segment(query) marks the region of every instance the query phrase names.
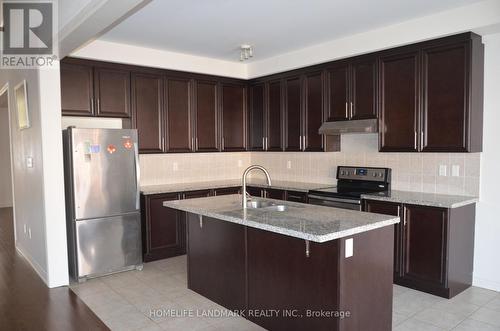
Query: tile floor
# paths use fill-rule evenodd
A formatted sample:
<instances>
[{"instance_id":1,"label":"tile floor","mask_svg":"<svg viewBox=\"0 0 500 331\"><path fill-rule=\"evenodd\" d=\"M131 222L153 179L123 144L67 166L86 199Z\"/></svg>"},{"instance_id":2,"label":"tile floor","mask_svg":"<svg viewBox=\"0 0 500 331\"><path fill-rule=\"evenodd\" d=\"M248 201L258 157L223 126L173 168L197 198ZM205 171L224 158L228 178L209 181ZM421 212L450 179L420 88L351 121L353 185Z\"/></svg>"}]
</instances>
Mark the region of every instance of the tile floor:
<instances>
[{"instance_id":1,"label":"tile floor","mask_svg":"<svg viewBox=\"0 0 500 331\"><path fill-rule=\"evenodd\" d=\"M84 283L72 285L72 289L99 317L107 325L114 330L264 330L258 326L240 317L216 317L196 316L200 312L224 308L186 288L186 256L173 258L145 264L143 271L131 271L88 281ZM474 287L449 300L395 285L394 292L393 329L397 331L410 330L437 330L481 331L500 330L500 293ZM175 312L176 316L166 316L168 312ZM183 310L185 315L193 312L194 316L183 316Z\"/></svg>"}]
</instances>

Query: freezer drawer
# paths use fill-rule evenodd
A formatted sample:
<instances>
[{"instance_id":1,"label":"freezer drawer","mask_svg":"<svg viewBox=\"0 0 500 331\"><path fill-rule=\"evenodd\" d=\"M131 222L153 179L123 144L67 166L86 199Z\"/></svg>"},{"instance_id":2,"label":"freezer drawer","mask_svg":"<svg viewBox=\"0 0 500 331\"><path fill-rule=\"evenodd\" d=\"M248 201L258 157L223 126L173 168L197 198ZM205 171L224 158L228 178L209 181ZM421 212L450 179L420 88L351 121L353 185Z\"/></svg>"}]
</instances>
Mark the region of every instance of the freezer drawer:
<instances>
[{"instance_id":1,"label":"freezer drawer","mask_svg":"<svg viewBox=\"0 0 500 331\"><path fill-rule=\"evenodd\" d=\"M141 234L140 213L133 213L114 217L76 221L76 253L78 274L76 278L82 278L87 276L100 275L118 271L142 264Z\"/></svg>"}]
</instances>

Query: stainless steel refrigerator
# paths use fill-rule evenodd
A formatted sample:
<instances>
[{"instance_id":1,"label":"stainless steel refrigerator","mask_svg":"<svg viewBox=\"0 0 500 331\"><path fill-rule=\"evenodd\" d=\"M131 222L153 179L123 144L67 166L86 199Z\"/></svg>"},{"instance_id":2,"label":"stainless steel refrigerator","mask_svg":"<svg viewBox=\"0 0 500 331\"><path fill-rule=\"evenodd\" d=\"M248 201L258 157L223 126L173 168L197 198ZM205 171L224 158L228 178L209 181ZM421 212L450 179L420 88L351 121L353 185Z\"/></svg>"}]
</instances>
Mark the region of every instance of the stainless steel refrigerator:
<instances>
[{"instance_id":1,"label":"stainless steel refrigerator","mask_svg":"<svg viewBox=\"0 0 500 331\"><path fill-rule=\"evenodd\" d=\"M83 129L71 127L63 131L65 174L69 269L71 278L78 281L111 273L142 267L142 257L139 180L140 176L138 154L137 131L126 129Z\"/></svg>"}]
</instances>

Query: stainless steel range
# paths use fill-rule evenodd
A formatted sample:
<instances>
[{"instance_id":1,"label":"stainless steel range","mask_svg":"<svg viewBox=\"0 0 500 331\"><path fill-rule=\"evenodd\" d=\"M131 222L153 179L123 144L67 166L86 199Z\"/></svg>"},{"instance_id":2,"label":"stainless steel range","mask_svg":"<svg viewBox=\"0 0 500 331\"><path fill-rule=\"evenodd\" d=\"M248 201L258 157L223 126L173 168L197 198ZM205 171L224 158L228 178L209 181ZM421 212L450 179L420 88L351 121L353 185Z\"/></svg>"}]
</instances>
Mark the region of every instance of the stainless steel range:
<instances>
[{"instance_id":1,"label":"stainless steel range","mask_svg":"<svg viewBox=\"0 0 500 331\"><path fill-rule=\"evenodd\" d=\"M320 205L355 210L361 210L361 195L371 193L377 193L384 194L389 192L391 179L391 169L387 168L360 167L346 166L339 166L337 170L337 186L314 190L310 190L308 196L310 204Z\"/></svg>"}]
</instances>

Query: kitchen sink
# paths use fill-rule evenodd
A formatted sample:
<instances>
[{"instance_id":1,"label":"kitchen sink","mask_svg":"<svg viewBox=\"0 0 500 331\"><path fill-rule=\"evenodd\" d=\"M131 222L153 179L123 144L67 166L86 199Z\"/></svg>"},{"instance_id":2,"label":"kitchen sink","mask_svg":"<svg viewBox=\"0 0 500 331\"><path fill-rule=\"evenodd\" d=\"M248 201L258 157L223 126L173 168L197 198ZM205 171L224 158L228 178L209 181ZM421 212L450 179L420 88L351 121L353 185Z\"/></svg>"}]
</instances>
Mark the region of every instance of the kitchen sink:
<instances>
[{"instance_id":1,"label":"kitchen sink","mask_svg":"<svg viewBox=\"0 0 500 331\"><path fill-rule=\"evenodd\" d=\"M285 211L289 208L288 207L284 205L278 205L274 203L266 201L248 201L247 204L247 208L254 209L262 209L268 211Z\"/></svg>"}]
</instances>

